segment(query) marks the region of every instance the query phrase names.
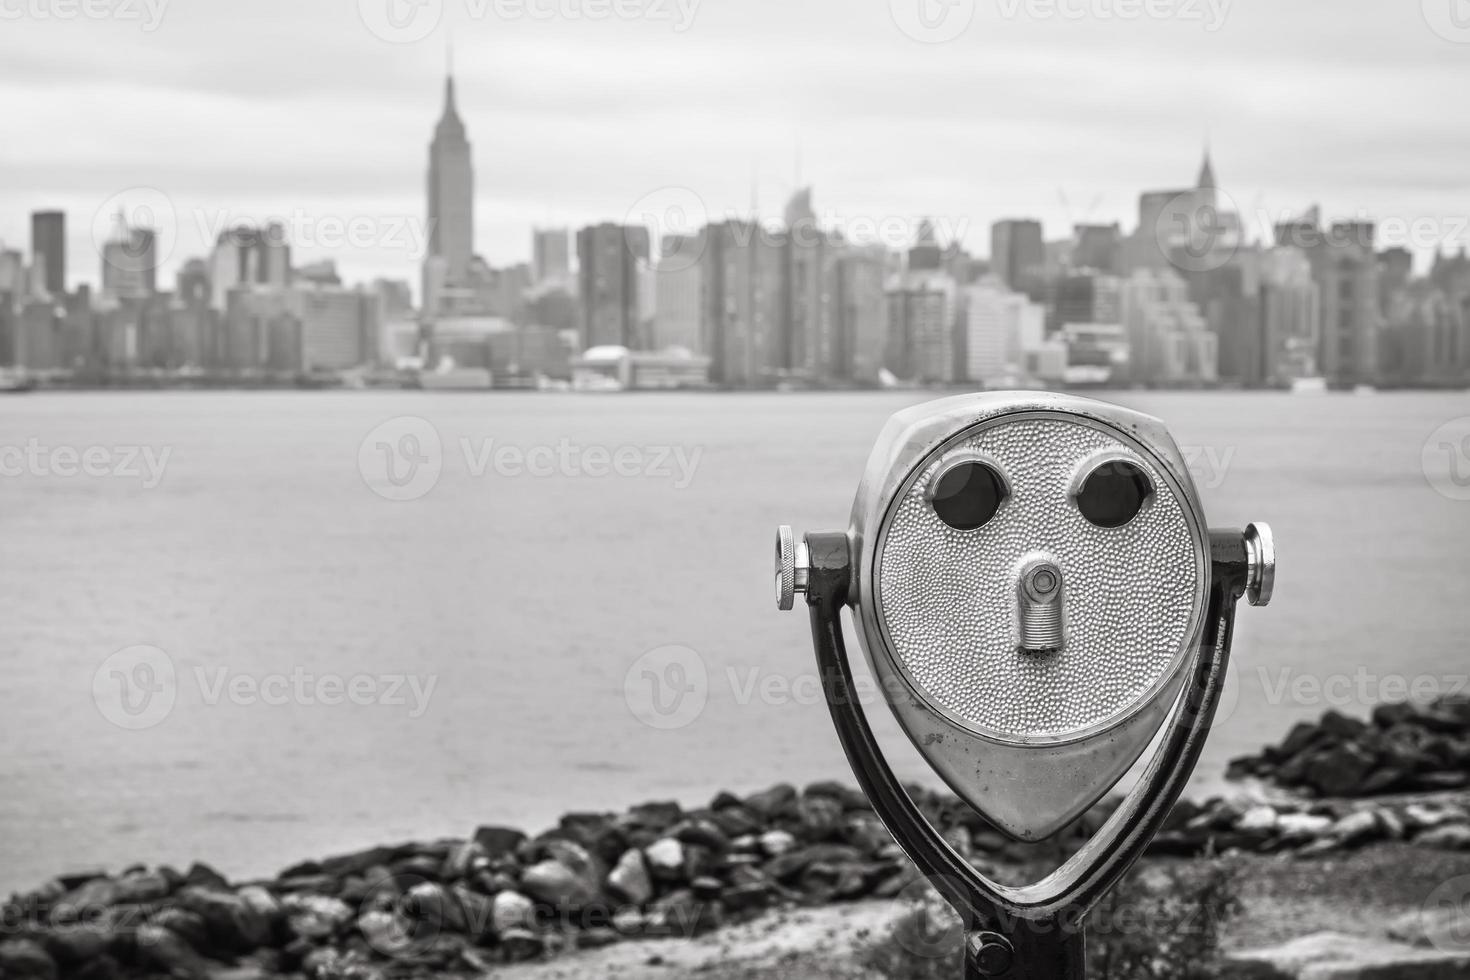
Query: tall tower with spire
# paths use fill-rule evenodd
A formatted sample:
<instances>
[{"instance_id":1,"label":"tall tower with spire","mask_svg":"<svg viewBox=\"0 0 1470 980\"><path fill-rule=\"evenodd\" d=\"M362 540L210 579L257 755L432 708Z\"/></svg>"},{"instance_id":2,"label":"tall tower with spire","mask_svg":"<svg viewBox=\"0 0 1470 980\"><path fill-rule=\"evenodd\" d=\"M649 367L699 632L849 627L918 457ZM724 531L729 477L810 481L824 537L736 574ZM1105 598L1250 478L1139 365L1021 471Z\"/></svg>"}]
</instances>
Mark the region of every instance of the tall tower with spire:
<instances>
[{"instance_id":1,"label":"tall tower with spire","mask_svg":"<svg viewBox=\"0 0 1470 980\"><path fill-rule=\"evenodd\" d=\"M473 254L474 190L472 155L464 124L457 111L452 59L446 73L444 105L430 145L427 184L428 249L425 279L460 285L467 283ZM430 297L425 293L426 309L430 304Z\"/></svg>"}]
</instances>

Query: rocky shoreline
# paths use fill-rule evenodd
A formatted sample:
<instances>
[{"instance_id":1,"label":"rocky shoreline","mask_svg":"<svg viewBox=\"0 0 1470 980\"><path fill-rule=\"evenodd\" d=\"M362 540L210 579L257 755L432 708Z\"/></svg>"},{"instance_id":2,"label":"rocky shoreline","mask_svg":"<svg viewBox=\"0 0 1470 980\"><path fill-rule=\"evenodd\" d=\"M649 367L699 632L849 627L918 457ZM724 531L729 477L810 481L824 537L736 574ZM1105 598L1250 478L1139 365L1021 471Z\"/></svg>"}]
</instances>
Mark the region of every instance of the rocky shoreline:
<instances>
[{"instance_id":1,"label":"rocky shoreline","mask_svg":"<svg viewBox=\"0 0 1470 980\"><path fill-rule=\"evenodd\" d=\"M62 875L7 902L0 913L0 978L7 980L108 980L164 973L182 980L257 980L289 974L315 980L368 980L439 973L483 974L498 964L526 961L637 937L694 936L777 909L899 896L918 880L917 872L891 839L860 792L840 783L818 783L800 791L787 784L742 797L727 792L692 810L671 802L646 803L621 814L573 813L534 838L512 827L482 826L467 838L385 845L296 865L267 880L232 882L205 864ZM1191 858L1243 852L1309 859L1385 841L1401 841L1426 850L1470 850L1470 806L1463 795L1442 793L1369 799L1295 797L1244 805L1221 799L1179 803L1149 850L1154 857ZM975 865L1000 878L1036 864L1054 864L1102 825L1117 801L1104 801L1053 841L1028 846L1007 839L952 796L915 787L910 790L932 823ZM1310 738L1294 730L1286 745L1264 752L1277 775L1295 759L1342 755L1348 746L1401 741L1412 718L1380 708L1372 725L1323 719ZM1402 785L1360 774L1352 787ZM1468 733L1434 732L1459 746ZM1261 764L1251 762L1249 775L1262 776ZM1320 785L1319 760L1309 776Z\"/></svg>"}]
</instances>

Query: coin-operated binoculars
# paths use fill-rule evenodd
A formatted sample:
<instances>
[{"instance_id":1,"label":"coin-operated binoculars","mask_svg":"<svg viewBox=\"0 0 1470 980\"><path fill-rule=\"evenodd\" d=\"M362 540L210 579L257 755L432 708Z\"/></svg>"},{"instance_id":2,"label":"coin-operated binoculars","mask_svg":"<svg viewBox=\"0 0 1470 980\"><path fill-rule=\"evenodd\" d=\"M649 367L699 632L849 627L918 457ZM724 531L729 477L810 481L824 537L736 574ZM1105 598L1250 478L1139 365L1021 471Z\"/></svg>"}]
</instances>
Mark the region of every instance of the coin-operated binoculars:
<instances>
[{"instance_id":1,"label":"coin-operated binoculars","mask_svg":"<svg viewBox=\"0 0 1470 980\"><path fill-rule=\"evenodd\" d=\"M1007 392L950 397L897 413L881 434L858 489L848 531L810 533L798 541L786 525L777 533L777 605L790 610L797 592L806 596L820 674L838 735L860 783L893 836L961 916L966 936L966 976L1059 980L1085 977L1082 918L1144 851L1180 794L1198 758L1225 680L1236 600L1265 605L1274 581L1274 551L1268 527L1210 531L1181 452L1158 419L1089 399L1042 392ZM839 617L849 604L871 669L900 725L930 765L959 796L999 829L1022 841L1052 836L1088 809L1131 768L1157 733L1164 735L1139 781L1094 837L1047 878L1022 887L1000 886L972 868L924 817L885 761L857 698Z\"/></svg>"}]
</instances>

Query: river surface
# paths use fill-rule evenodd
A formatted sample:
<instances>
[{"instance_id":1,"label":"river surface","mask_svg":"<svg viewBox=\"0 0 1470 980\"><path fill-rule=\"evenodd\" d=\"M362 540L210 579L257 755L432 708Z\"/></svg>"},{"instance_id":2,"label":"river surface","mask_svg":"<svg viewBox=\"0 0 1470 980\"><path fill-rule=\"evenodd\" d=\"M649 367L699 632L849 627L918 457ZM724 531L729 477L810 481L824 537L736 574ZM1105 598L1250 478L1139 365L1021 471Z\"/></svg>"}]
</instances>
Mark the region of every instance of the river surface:
<instances>
[{"instance_id":1,"label":"river surface","mask_svg":"<svg viewBox=\"0 0 1470 980\"><path fill-rule=\"evenodd\" d=\"M871 442L888 414L924 398L920 393L587 395L384 392L35 393L1 399L0 536L0 890L28 886L67 867L206 860L232 875L268 874L293 861L391 839L461 835L492 821L540 829L568 809L613 809L653 797L702 803L715 792L849 775L813 678L805 615L776 613L769 574L774 527L842 528ZM1282 561L1275 604L1240 612L1232 688L1195 780L1196 794L1218 790L1224 764L1332 705L1362 715L1372 701L1459 687L1470 668L1470 501L1451 477L1470 475L1470 460L1447 458L1436 473L1437 428L1470 414L1465 394L1329 395L1119 393L1110 397L1163 418L1187 452L1212 525L1271 522ZM913 777L924 772L879 705L881 729Z\"/></svg>"}]
</instances>

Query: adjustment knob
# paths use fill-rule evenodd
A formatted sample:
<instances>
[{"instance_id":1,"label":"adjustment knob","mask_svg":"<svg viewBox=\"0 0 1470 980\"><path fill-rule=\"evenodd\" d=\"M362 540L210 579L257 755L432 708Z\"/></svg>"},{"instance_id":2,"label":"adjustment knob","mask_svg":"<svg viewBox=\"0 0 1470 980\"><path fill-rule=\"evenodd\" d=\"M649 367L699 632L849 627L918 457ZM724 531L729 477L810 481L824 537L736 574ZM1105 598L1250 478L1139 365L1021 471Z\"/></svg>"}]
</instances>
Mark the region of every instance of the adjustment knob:
<instances>
[{"instance_id":1,"label":"adjustment knob","mask_svg":"<svg viewBox=\"0 0 1470 980\"><path fill-rule=\"evenodd\" d=\"M780 525L778 529L775 550L774 582L778 609L789 610L793 608L796 594L806 592L809 573L807 549L804 541L798 542L790 525Z\"/></svg>"},{"instance_id":2,"label":"adjustment knob","mask_svg":"<svg viewBox=\"0 0 1470 980\"><path fill-rule=\"evenodd\" d=\"M1244 535L1248 564L1248 574L1246 588L1246 598L1252 606L1265 606L1270 602L1274 588L1276 558L1273 536L1269 525L1262 523L1249 523L1245 529Z\"/></svg>"}]
</instances>

